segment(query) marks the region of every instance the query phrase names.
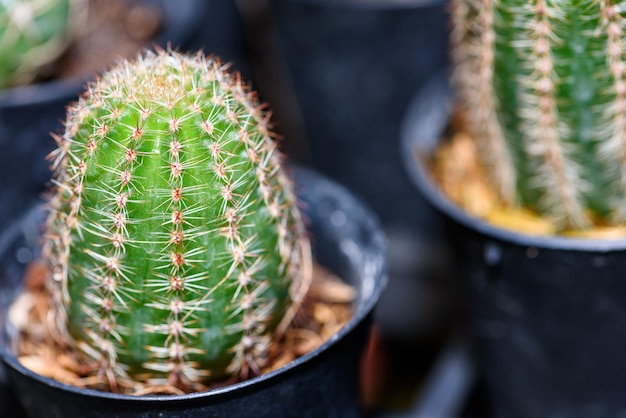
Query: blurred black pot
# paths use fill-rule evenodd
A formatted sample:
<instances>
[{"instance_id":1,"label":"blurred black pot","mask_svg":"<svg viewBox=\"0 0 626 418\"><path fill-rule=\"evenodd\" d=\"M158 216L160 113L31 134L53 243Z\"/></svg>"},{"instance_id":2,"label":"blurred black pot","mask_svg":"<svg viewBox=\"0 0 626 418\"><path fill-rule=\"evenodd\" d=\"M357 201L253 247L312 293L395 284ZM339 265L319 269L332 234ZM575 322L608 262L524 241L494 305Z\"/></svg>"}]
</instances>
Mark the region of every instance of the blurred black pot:
<instances>
[{"instance_id":1,"label":"blurred black pot","mask_svg":"<svg viewBox=\"0 0 626 418\"><path fill-rule=\"evenodd\" d=\"M247 46L244 38L242 18L236 5L236 0L202 0L197 11L197 19L201 20L192 37L182 45L186 51L203 50L205 54L218 56L223 62L231 64L233 70L242 74L244 80L252 80L253 76L249 63ZM172 2L172 7L176 7L176 2Z\"/></svg>"},{"instance_id":2,"label":"blurred black pot","mask_svg":"<svg viewBox=\"0 0 626 418\"><path fill-rule=\"evenodd\" d=\"M451 112L451 94L445 75L441 75L426 86L416 97L406 116L402 141L402 150L406 168L418 189L446 220L451 244L457 249L457 268L469 287L477 359L484 375L495 417L552 417L589 418L622 416L626 410L626 399L622 393L626 384L626 357L622 354L626 342L626 315L624 309L626 302L626 240L598 240L557 237L534 237L502 229L470 216L444 196L433 181L425 161L431 156L444 136Z\"/></svg>"},{"instance_id":3,"label":"blurred black pot","mask_svg":"<svg viewBox=\"0 0 626 418\"><path fill-rule=\"evenodd\" d=\"M18 397L32 417L275 417L329 417L345 418L362 416L359 401L359 362L368 337L372 319L371 314L385 285L385 239L375 216L346 189L311 171L296 169L296 182L309 226L315 259L355 287L358 294L353 317L336 335L317 349L277 370L241 383L202 393L178 396L133 397L71 387L37 375L20 365L11 351L5 335L2 347L2 356ZM4 312L10 299L19 290L26 265L36 254L40 236L38 218L42 216L40 211L31 213L22 223L15 223L0 239L0 282Z\"/></svg>"},{"instance_id":4,"label":"blurred black pot","mask_svg":"<svg viewBox=\"0 0 626 418\"><path fill-rule=\"evenodd\" d=\"M415 0L393 1L366 0L270 0L284 60L304 123L310 154L310 164L316 169L347 186L365 199L379 215L384 225L396 225L401 229L411 226L415 229L430 228L427 212L418 220L415 209L421 203L402 167L400 155L395 145L404 111L412 96L431 74L442 69L447 61L448 38L446 0ZM283 116L275 109L279 129Z\"/></svg>"}]
</instances>

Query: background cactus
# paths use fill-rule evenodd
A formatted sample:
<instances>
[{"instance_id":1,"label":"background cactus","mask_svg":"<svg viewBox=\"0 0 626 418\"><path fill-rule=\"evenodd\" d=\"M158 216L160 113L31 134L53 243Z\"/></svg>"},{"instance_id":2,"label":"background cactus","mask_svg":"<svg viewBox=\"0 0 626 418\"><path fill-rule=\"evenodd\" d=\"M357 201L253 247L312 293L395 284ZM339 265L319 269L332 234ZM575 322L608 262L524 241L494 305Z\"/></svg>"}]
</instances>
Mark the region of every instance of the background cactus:
<instances>
[{"instance_id":1,"label":"background cactus","mask_svg":"<svg viewBox=\"0 0 626 418\"><path fill-rule=\"evenodd\" d=\"M81 18L85 17L86 0L1 0L0 5L0 88L21 84L26 84L36 77L41 69L58 58L66 48Z\"/></svg>"},{"instance_id":2,"label":"background cactus","mask_svg":"<svg viewBox=\"0 0 626 418\"><path fill-rule=\"evenodd\" d=\"M453 0L453 56L456 66L454 80L464 102L469 128L477 142L492 180L506 204L521 204L550 217L562 228L584 228L594 224L613 224L626 222L626 102L624 16L626 2L605 0Z\"/></svg>"},{"instance_id":3,"label":"background cactus","mask_svg":"<svg viewBox=\"0 0 626 418\"><path fill-rule=\"evenodd\" d=\"M216 59L162 51L148 52L133 62L124 61L106 73L68 110L65 132L52 156L56 173L44 255L51 267L54 298L61 330L67 330L69 339L113 386L126 385L135 380L154 385L169 384L184 388L229 374L255 374L263 366L273 331L290 317L290 312L306 290L309 281L308 244L291 185L281 165L281 157L268 127L268 117L251 92Z\"/></svg>"}]
</instances>

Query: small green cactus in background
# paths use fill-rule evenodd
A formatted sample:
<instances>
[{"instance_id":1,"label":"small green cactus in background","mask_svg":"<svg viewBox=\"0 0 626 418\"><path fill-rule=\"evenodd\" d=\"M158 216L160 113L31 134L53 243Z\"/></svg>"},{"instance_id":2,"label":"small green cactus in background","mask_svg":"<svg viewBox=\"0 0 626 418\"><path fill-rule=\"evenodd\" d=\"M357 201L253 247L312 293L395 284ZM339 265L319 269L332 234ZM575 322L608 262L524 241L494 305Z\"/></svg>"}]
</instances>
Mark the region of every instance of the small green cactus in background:
<instances>
[{"instance_id":1,"label":"small green cactus in background","mask_svg":"<svg viewBox=\"0 0 626 418\"><path fill-rule=\"evenodd\" d=\"M99 78L68 111L65 132L51 156L56 172L43 256L51 267L54 304L61 330L66 330L68 339L113 387L137 381L152 385L172 385L184 388L224 376L256 374L264 364L273 332L289 321L310 282L309 247L294 193L268 125L268 116L252 93L216 59L161 50L144 54L133 62L123 61Z\"/></svg>"},{"instance_id":2,"label":"small green cactus in background","mask_svg":"<svg viewBox=\"0 0 626 418\"><path fill-rule=\"evenodd\" d=\"M24 84L33 80L44 66L48 65L58 58L65 50L80 19L85 16L86 0L0 0L0 88Z\"/></svg>"},{"instance_id":3,"label":"small green cactus in background","mask_svg":"<svg viewBox=\"0 0 626 418\"><path fill-rule=\"evenodd\" d=\"M453 0L453 59L455 63L454 81L464 102L469 127L484 158L484 163L503 200L510 205L520 204L546 216L563 228L585 228L590 226L619 224L626 221L626 39L624 35L626 2L605 0Z\"/></svg>"}]
</instances>

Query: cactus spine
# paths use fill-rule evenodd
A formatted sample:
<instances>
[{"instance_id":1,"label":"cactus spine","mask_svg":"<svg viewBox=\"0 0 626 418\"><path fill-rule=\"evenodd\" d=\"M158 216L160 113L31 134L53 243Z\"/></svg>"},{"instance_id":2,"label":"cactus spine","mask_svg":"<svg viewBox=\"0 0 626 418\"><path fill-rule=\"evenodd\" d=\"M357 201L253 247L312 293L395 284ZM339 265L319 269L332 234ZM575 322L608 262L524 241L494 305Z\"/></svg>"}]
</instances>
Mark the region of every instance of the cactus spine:
<instances>
[{"instance_id":1,"label":"cactus spine","mask_svg":"<svg viewBox=\"0 0 626 418\"><path fill-rule=\"evenodd\" d=\"M453 58L457 67L453 78L465 104L469 128L476 140L491 178L506 203L524 205L551 218L563 228L584 228L594 224L613 224L626 222L626 102L624 16L626 2L606 0L453 0Z\"/></svg>"},{"instance_id":2,"label":"cactus spine","mask_svg":"<svg viewBox=\"0 0 626 418\"><path fill-rule=\"evenodd\" d=\"M41 68L49 64L59 57L66 48L73 32L81 19L85 17L86 0L2 0L0 4L0 88L27 83L36 77Z\"/></svg>"},{"instance_id":3,"label":"cactus spine","mask_svg":"<svg viewBox=\"0 0 626 418\"><path fill-rule=\"evenodd\" d=\"M281 165L281 156L268 128L268 116L238 77L231 76L218 60L168 51L147 52L134 62L123 61L104 75L68 110L65 132L52 156L57 190L52 198L44 256L51 265L54 300L61 328L69 334L68 338L113 386L136 380L153 385L167 384L183 387L232 374L257 373L265 360L272 333L289 314L308 286L308 244L291 185Z\"/></svg>"}]
</instances>

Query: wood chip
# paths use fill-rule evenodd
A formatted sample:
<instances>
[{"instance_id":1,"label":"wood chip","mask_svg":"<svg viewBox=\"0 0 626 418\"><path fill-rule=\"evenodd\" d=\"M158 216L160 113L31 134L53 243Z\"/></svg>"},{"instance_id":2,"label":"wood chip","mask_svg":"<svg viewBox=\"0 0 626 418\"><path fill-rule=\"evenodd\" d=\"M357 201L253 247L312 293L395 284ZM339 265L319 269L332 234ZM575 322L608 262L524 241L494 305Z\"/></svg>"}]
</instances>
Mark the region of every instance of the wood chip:
<instances>
[{"instance_id":1,"label":"wood chip","mask_svg":"<svg viewBox=\"0 0 626 418\"><path fill-rule=\"evenodd\" d=\"M549 221L527 211L512 208L506 209L496 208L486 215L486 220L496 226L510 230L516 230L531 235L547 236L556 234L556 228L554 224Z\"/></svg>"},{"instance_id":2,"label":"wood chip","mask_svg":"<svg viewBox=\"0 0 626 418\"><path fill-rule=\"evenodd\" d=\"M600 227L596 227L584 230L575 230L565 231L563 234L566 236L572 237L593 239L612 240L617 240L626 238L626 226L616 226L612 227L606 226L602 226Z\"/></svg>"},{"instance_id":3,"label":"wood chip","mask_svg":"<svg viewBox=\"0 0 626 418\"><path fill-rule=\"evenodd\" d=\"M314 280L309 291L309 297L313 299L322 301L328 303L351 303L355 300L356 294L356 290L351 286L330 273L326 270L318 266L314 270L314 274L319 275L318 280Z\"/></svg>"},{"instance_id":4,"label":"wood chip","mask_svg":"<svg viewBox=\"0 0 626 418\"><path fill-rule=\"evenodd\" d=\"M324 340L319 334L313 331L306 329L295 329L294 332L290 333L290 338L293 338L295 340L294 351L297 355L301 356L313 350L323 344Z\"/></svg>"},{"instance_id":5,"label":"wood chip","mask_svg":"<svg viewBox=\"0 0 626 418\"><path fill-rule=\"evenodd\" d=\"M22 365L23 365L36 373L46 377L52 378L61 382L70 384L78 380L79 376L61 365L55 362L54 358L45 358L39 355L31 355L29 356L20 356L18 359Z\"/></svg>"}]
</instances>

